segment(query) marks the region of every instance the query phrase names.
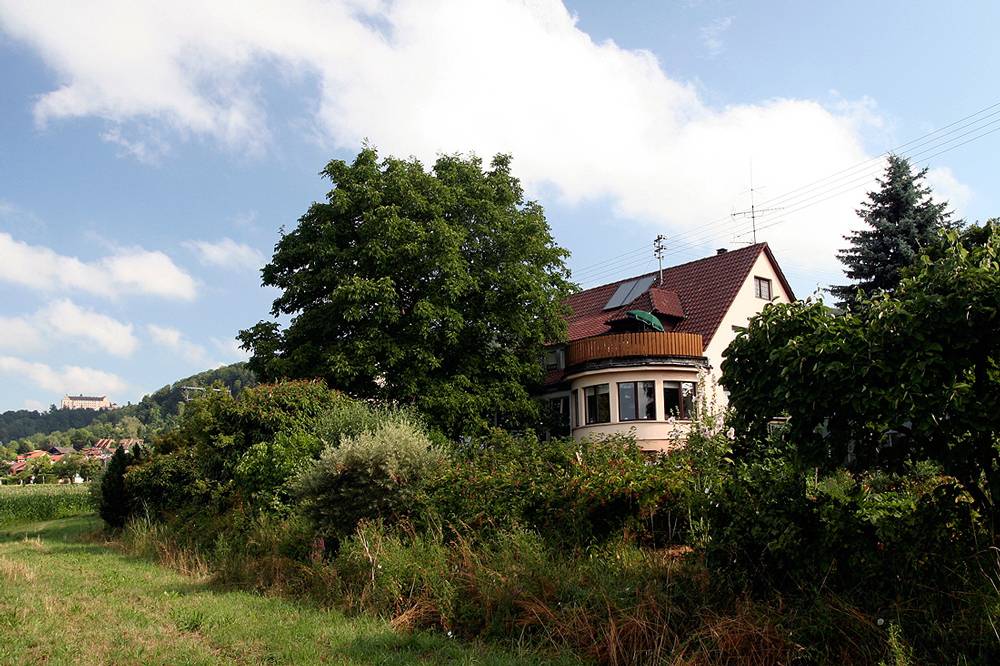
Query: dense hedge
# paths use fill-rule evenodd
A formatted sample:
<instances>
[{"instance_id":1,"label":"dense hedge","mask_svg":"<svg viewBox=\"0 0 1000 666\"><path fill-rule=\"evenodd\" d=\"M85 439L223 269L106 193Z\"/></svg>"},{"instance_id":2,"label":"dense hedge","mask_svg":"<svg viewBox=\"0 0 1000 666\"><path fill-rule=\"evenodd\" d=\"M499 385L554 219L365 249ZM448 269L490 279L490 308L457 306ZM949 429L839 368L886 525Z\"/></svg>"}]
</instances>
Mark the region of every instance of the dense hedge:
<instances>
[{"instance_id":1,"label":"dense hedge","mask_svg":"<svg viewBox=\"0 0 1000 666\"><path fill-rule=\"evenodd\" d=\"M442 442L408 411L356 401L313 382L292 382L251 388L236 398L214 394L191 402L178 428L154 442L155 453L129 465L123 477L131 540L149 545L144 529L173 548L207 561L229 583L302 594L342 606L382 614L405 626L434 626L463 635L502 638L518 635L583 652L602 661L653 663L670 655L687 655L695 662L723 663L763 647L772 662L877 662L913 652L925 661L990 662L998 650L988 626L1000 610L988 573L997 569L982 557L989 538L966 496L933 464L916 465L900 473L803 475L792 464L779 436L762 455L734 459L731 441L716 428L697 427L683 450L666 457L648 457L628 437L579 442L497 432L459 444Z\"/></svg>"}]
</instances>

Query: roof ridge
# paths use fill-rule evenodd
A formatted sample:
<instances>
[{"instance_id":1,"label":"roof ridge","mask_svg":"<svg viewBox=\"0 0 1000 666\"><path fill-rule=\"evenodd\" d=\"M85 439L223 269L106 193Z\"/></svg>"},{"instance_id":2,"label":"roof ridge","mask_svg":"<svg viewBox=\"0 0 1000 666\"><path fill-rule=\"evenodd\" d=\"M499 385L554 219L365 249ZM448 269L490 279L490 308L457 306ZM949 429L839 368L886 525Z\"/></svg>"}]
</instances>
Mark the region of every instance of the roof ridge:
<instances>
[{"instance_id":1,"label":"roof ridge","mask_svg":"<svg viewBox=\"0 0 1000 666\"><path fill-rule=\"evenodd\" d=\"M712 255L665 267L664 271L672 270L688 266L702 262L714 260L720 257L732 254L741 253L756 247L760 251L768 246L766 240L758 243L734 250L728 250L724 253ZM658 274L659 270L655 270L614 281L596 285L582 289L571 296L595 289L623 283L632 280L636 280L653 275ZM654 283L651 287L660 285Z\"/></svg>"}]
</instances>

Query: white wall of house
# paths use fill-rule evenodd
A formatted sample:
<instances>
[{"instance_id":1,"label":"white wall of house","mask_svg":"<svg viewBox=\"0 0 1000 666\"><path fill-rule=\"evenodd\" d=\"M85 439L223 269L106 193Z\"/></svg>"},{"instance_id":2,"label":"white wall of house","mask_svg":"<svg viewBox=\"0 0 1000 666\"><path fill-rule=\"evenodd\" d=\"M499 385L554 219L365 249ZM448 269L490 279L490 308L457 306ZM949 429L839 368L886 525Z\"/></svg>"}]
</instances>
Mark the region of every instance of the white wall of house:
<instances>
[{"instance_id":1,"label":"white wall of house","mask_svg":"<svg viewBox=\"0 0 1000 666\"><path fill-rule=\"evenodd\" d=\"M711 375L710 382L718 383L721 373L722 354L738 333L737 328L741 329L746 327L750 318L759 313L768 302L757 297L755 289L755 276L770 280L772 292L772 302L791 303L791 296L784 288L773 266L765 253L761 252L708 346L704 352L711 367ZM723 408L727 403L727 397L721 386L717 393L718 407Z\"/></svg>"}]
</instances>

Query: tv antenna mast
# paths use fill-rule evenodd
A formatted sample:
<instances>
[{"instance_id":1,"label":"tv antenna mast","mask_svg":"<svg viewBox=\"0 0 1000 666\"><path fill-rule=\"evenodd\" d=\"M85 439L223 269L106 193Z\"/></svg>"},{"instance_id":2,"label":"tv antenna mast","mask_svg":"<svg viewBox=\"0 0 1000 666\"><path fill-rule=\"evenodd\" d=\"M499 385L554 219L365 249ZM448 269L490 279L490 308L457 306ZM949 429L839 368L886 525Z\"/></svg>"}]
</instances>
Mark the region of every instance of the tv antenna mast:
<instances>
[{"instance_id":1,"label":"tv antenna mast","mask_svg":"<svg viewBox=\"0 0 1000 666\"><path fill-rule=\"evenodd\" d=\"M735 218L739 216L745 218L750 217L752 225L752 243L756 244L757 240L756 231L756 215L779 211L783 209L779 207L757 209L755 205L755 189L753 185L753 177L752 162L751 160L750 171L750 196L751 204L750 208L745 210L732 212L731 217Z\"/></svg>"},{"instance_id":2,"label":"tv antenna mast","mask_svg":"<svg viewBox=\"0 0 1000 666\"><path fill-rule=\"evenodd\" d=\"M663 234L658 234L654 240L654 250L653 254L657 258L659 267L659 274L658 285L662 286L663 257L665 249L665 245L664 245L666 238Z\"/></svg>"}]
</instances>

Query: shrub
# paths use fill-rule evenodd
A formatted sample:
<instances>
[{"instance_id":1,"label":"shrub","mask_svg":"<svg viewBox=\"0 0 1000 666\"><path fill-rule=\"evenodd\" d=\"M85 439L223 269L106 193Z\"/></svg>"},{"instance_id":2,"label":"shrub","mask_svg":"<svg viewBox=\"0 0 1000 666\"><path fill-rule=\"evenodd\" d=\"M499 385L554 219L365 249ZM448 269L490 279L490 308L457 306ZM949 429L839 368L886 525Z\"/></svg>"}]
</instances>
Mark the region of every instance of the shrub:
<instances>
[{"instance_id":1,"label":"shrub","mask_svg":"<svg viewBox=\"0 0 1000 666\"><path fill-rule=\"evenodd\" d=\"M585 545L620 534L624 528L643 542L668 542L680 538L688 519L683 504L683 469L674 458L648 459L628 436L578 442L571 439L540 441L533 435L515 437L501 432L457 449L452 465L440 468L428 488L432 503L445 522L456 527L465 526L476 532L510 529L521 527L535 530L552 542L570 546Z\"/></svg>"},{"instance_id":2,"label":"shrub","mask_svg":"<svg viewBox=\"0 0 1000 666\"><path fill-rule=\"evenodd\" d=\"M737 463L711 514L711 540L706 551L709 565L743 588L763 593L769 591L800 592L820 585L840 594L862 588L870 600L894 598L901 594L920 594L919 589L946 589L961 585L973 574L977 539L985 535L968 496L956 482L925 467L912 469L901 475L878 473L855 477L843 471L814 480L799 472L785 457L778 455L757 461Z\"/></svg>"},{"instance_id":3,"label":"shrub","mask_svg":"<svg viewBox=\"0 0 1000 666\"><path fill-rule=\"evenodd\" d=\"M130 466L125 476L125 491L133 513L159 520L170 518L178 512L195 507L200 511L206 510L209 497L207 483L198 476L197 460L193 450L185 449L166 454L154 454L146 457L141 463Z\"/></svg>"},{"instance_id":4,"label":"shrub","mask_svg":"<svg viewBox=\"0 0 1000 666\"><path fill-rule=\"evenodd\" d=\"M289 510L287 485L296 474L309 464L322 448L322 440L315 435L300 431L278 432L271 441L254 443L241 455L234 469L234 481L245 497L256 507L279 513Z\"/></svg>"},{"instance_id":5,"label":"shrub","mask_svg":"<svg viewBox=\"0 0 1000 666\"><path fill-rule=\"evenodd\" d=\"M315 523L320 534L330 537L341 537L351 534L362 519L382 518L393 522L420 514L421 490L431 471L443 464L445 457L416 425L404 419L392 419L371 432L345 438L338 447L330 446L324 450L320 457L297 478L292 491L303 502L302 509Z\"/></svg>"}]
</instances>

